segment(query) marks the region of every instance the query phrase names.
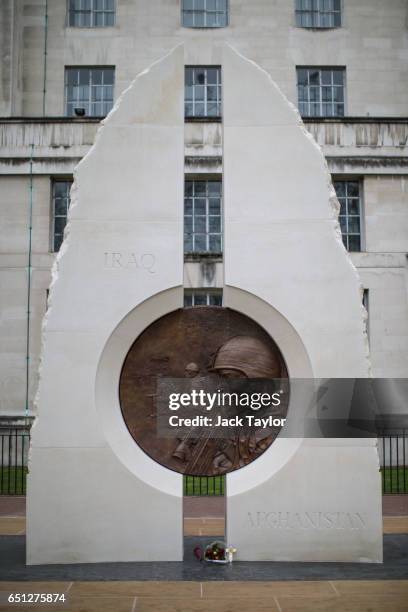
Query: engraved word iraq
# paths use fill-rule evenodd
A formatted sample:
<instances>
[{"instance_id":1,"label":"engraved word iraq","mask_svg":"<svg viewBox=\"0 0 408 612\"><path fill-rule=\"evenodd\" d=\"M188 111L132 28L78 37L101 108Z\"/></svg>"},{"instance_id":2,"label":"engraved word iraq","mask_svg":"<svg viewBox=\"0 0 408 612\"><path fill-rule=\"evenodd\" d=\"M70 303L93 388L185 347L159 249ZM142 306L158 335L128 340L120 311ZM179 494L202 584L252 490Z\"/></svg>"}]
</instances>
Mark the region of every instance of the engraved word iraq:
<instances>
[{"instance_id":1,"label":"engraved word iraq","mask_svg":"<svg viewBox=\"0 0 408 612\"><path fill-rule=\"evenodd\" d=\"M152 274L156 273L155 266L156 262L156 258L153 254L147 253L139 255L133 252L104 252L104 267L108 269L142 269Z\"/></svg>"}]
</instances>

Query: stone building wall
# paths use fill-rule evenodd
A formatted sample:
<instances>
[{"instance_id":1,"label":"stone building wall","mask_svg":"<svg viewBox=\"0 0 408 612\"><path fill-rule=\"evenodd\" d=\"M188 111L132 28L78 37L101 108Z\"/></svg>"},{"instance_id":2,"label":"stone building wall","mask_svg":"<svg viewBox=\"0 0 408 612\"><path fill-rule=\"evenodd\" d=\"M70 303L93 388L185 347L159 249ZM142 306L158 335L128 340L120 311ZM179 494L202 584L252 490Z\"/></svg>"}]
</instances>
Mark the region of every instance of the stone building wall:
<instances>
[{"instance_id":1,"label":"stone building wall","mask_svg":"<svg viewBox=\"0 0 408 612\"><path fill-rule=\"evenodd\" d=\"M360 0L343 2L343 22L341 28L313 32L295 26L295 1L281 0L230 0L230 22L228 27L210 31L212 41L227 40L242 53L265 68L291 101L297 103L295 66L345 66L347 70L347 114L354 116L406 116L408 104L407 78L408 43L407 38L408 8L405 0ZM63 78L65 66L88 65L111 65L116 67L116 96L120 93L140 71L180 42L207 37L209 31L181 28L180 0L117 0L116 26L105 28L67 28L66 0L52 0L47 3L47 29L45 18L46 0L2 1L1 20L3 47L12 48L8 54L12 57L13 87L12 115L36 116L43 114L43 81L46 72L45 116L64 115L64 95ZM10 86L3 77L2 101L7 102ZM15 35L10 38L10 23L14 15ZM7 75L7 66L2 74Z\"/></svg>"},{"instance_id":2,"label":"stone building wall","mask_svg":"<svg viewBox=\"0 0 408 612\"><path fill-rule=\"evenodd\" d=\"M30 412L36 387L41 327L54 255L51 250L52 223L51 189L53 179L71 177L75 166L93 144L99 121L92 119L64 119L64 66L115 66L115 98L145 68L182 41L186 42L188 59L192 64L214 63L220 41L225 41L266 69L291 102L297 105L296 66L346 66L346 118L306 120L306 126L322 148L334 178L357 178L361 181L363 202L363 252L351 254L364 288L368 289L369 335L374 376L408 376L408 325L408 154L408 6L404 0L365 0L343 1L343 25L340 29L306 30L295 26L294 1L230 0L230 26L215 31L181 28L180 0L117 0L116 26L107 28L67 28L66 0L4 0L0 7L0 277L0 403L0 415L25 415L28 261L30 188L32 184L33 217L30 334ZM185 173L196 177L222 174L222 126L218 123L187 123L185 127ZM189 262L185 267L185 287L223 287L223 264L216 263L216 273L209 275L199 263Z\"/></svg>"}]
</instances>

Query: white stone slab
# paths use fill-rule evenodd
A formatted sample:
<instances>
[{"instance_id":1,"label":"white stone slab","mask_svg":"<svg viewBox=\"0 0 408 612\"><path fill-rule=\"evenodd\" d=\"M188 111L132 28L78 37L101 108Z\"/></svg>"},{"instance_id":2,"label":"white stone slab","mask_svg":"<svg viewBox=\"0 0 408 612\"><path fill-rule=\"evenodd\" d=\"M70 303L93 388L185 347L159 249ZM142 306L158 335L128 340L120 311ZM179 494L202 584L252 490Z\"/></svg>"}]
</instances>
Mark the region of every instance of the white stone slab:
<instances>
[{"instance_id":1,"label":"white stone slab","mask_svg":"<svg viewBox=\"0 0 408 612\"><path fill-rule=\"evenodd\" d=\"M237 559L249 561L293 561L382 562L382 533L381 496L376 494L380 489L380 474L375 467L378 462L375 440L369 445L342 445L336 441L320 446L305 440L283 467L265 482L240 495L229 495L227 502L227 527L228 541L238 548ZM230 490L232 475L226 487ZM252 466L256 470L256 461Z\"/></svg>"},{"instance_id":2,"label":"white stone slab","mask_svg":"<svg viewBox=\"0 0 408 612\"><path fill-rule=\"evenodd\" d=\"M65 240L54 267L49 308L44 325L42 361L38 397L38 419L33 429L28 482L27 562L31 564L118 561L169 561L182 559L182 477L155 463L141 450L130 436L121 414L118 397L119 374L127 352L138 334L157 317L182 305L183 266L184 78L183 48L179 47L138 76L103 123L93 148L77 167ZM111 347L117 348L112 358Z\"/></svg>"},{"instance_id":3,"label":"white stone slab","mask_svg":"<svg viewBox=\"0 0 408 612\"><path fill-rule=\"evenodd\" d=\"M119 460L110 447L100 448L58 448L35 449L31 455L31 468L27 509L27 564L82 563L122 561L176 561L182 559L182 515L180 505L182 490L181 476L179 480L179 496L166 495L158 489L140 482Z\"/></svg>"},{"instance_id":4,"label":"white stone slab","mask_svg":"<svg viewBox=\"0 0 408 612\"><path fill-rule=\"evenodd\" d=\"M340 229L337 222L338 204L323 155L302 124L299 114L278 89L267 73L226 45L223 55L225 267L225 304L258 320L276 341L286 361L290 377L342 378L368 377L370 369L361 286L357 272L342 244ZM227 542L237 547L239 560L338 561L382 561L381 487L376 443L371 440L320 440L278 439L257 461L227 476Z\"/></svg>"}]
</instances>

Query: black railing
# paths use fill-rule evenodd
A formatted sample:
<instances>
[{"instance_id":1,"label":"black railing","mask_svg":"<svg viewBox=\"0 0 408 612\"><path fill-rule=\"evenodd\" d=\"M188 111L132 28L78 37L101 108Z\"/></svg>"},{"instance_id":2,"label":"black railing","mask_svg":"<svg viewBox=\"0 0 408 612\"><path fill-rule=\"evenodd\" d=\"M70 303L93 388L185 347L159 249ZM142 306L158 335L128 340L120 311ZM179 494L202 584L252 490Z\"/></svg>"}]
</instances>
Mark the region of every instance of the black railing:
<instances>
[{"instance_id":1,"label":"black railing","mask_svg":"<svg viewBox=\"0 0 408 612\"><path fill-rule=\"evenodd\" d=\"M225 476L184 476L184 496L225 496Z\"/></svg>"},{"instance_id":2,"label":"black railing","mask_svg":"<svg viewBox=\"0 0 408 612\"><path fill-rule=\"evenodd\" d=\"M9 428L11 429L0 429L0 495L26 495L26 480L30 439L30 434L28 429ZM379 431L378 445L382 482L383 494L408 494L408 430L403 429L398 431ZM183 488L185 496L225 496L225 476L184 476Z\"/></svg>"},{"instance_id":3,"label":"black railing","mask_svg":"<svg viewBox=\"0 0 408 612\"><path fill-rule=\"evenodd\" d=\"M408 494L408 431L404 429L396 431L386 430L379 432L378 445L379 452L383 494Z\"/></svg>"},{"instance_id":4,"label":"black railing","mask_svg":"<svg viewBox=\"0 0 408 612\"><path fill-rule=\"evenodd\" d=\"M28 453L30 441L30 434L28 429L9 428L11 429L0 429L0 494L5 495L25 495L26 491L26 481L28 458Z\"/></svg>"}]
</instances>

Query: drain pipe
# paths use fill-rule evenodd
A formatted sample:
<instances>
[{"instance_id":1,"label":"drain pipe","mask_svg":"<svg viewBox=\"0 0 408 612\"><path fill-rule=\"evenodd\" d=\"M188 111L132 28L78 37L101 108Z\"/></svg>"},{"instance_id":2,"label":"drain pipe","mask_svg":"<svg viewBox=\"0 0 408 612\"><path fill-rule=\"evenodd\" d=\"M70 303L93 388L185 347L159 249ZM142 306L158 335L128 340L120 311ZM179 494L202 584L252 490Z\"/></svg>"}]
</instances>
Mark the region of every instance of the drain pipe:
<instances>
[{"instance_id":1,"label":"drain pipe","mask_svg":"<svg viewBox=\"0 0 408 612\"><path fill-rule=\"evenodd\" d=\"M26 379L25 402L25 414L26 420L28 420L29 410L29 398L30 376L30 327L31 305L31 286L32 264L32 236L33 214L33 162L34 144L31 144L29 182L29 230L28 253L28 257L27 270L28 274L27 291L27 309L26 332Z\"/></svg>"},{"instance_id":2,"label":"drain pipe","mask_svg":"<svg viewBox=\"0 0 408 612\"><path fill-rule=\"evenodd\" d=\"M44 51L43 56L44 54L43 69L43 96L42 111L42 115L45 116L46 92L47 67L47 57L48 35L48 0L45 0L45 10L44 33Z\"/></svg>"}]
</instances>

